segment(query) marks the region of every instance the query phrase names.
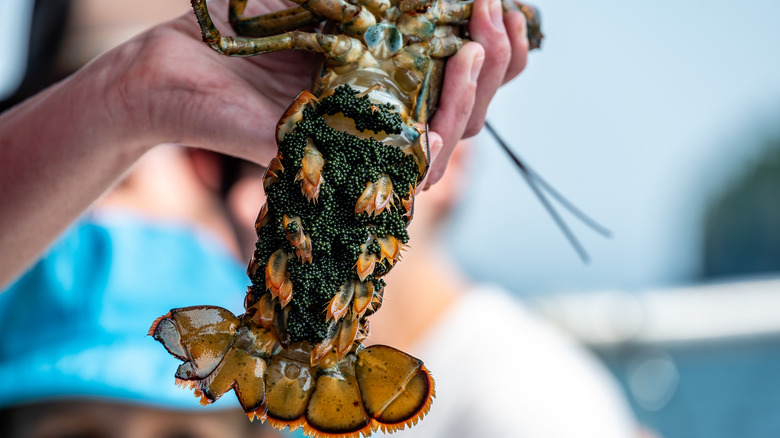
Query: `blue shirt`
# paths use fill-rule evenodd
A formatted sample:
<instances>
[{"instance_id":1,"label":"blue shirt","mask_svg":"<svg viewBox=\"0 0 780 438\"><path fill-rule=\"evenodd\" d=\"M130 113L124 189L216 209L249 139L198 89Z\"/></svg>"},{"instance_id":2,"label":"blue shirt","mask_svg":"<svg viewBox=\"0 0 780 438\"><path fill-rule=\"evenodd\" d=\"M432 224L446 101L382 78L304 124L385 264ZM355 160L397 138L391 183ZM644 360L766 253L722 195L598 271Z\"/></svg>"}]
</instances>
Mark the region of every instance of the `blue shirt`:
<instances>
[{"instance_id":1,"label":"blue shirt","mask_svg":"<svg viewBox=\"0 0 780 438\"><path fill-rule=\"evenodd\" d=\"M147 334L153 321L173 308L197 305L218 305L240 315L249 280L245 272L245 265L234 258L215 237L191 226L168 222L155 222L130 214L113 212L89 215L69 228L41 260L0 295L0 376L6 376L0 388L0 408L26 402L76 397L101 397L173 408L196 408L200 406L192 391L174 387L174 373L180 362ZM216 407L236 407L235 397L225 397Z\"/></svg>"}]
</instances>

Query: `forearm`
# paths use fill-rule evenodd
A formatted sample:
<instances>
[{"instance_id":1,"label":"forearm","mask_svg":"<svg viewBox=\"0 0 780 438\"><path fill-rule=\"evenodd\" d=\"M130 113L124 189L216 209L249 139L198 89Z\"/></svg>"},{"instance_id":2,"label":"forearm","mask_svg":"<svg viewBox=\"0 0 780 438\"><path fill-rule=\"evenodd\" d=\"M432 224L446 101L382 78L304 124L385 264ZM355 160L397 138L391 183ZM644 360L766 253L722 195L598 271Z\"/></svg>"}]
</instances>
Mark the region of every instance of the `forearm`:
<instances>
[{"instance_id":1,"label":"forearm","mask_svg":"<svg viewBox=\"0 0 780 438\"><path fill-rule=\"evenodd\" d=\"M304 53L276 53L245 60L220 56L204 45L190 13L179 18L152 28L97 59L70 78L0 116L0 276L0 288L22 272L84 210L123 175L144 152L157 143L172 142L213 150L265 164L276 154L274 129L279 116L298 92L308 87L316 59ZM524 36L509 38L502 23L501 4L495 0L480 0L471 17L470 34L477 40L491 41L483 48L470 43L448 61L444 96L430 127L432 157L443 151L432 165L427 185L441 177L451 152L467 126L481 126L489 98L501 82L518 73L524 65L528 47ZM524 28L521 13L508 20L512 29ZM475 94L485 94L488 98L480 98L475 111ZM513 63L506 58L511 54L521 61ZM491 68L481 69L483 63Z\"/></svg>"},{"instance_id":2,"label":"forearm","mask_svg":"<svg viewBox=\"0 0 780 438\"><path fill-rule=\"evenodd\" d=\"M41 254L56 237L96 199L130 168L133 163L144 153L151 141L133 134L128 120L124 120L114 101L105 95L113 92L110 77L111 69L106 62L98 62L0 116L0 160L2 167L0 174L0 260L0 287L5 285L19 274Z\"/></svg>"}]
</instances>

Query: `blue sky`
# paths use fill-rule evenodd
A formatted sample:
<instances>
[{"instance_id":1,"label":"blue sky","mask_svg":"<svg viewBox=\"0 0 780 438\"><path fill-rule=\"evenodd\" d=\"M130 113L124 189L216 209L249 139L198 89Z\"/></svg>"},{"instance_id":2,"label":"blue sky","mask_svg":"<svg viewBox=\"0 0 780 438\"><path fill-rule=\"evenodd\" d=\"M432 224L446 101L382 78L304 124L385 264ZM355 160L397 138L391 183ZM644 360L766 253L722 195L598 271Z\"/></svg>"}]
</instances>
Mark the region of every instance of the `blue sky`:
<instances>
[{"instance_id":1,"label":"blue sky","mask_svg":"<svg viewBox=\"0 0 780 438\"><path fill-rule=\"evenodd\" d=\"M546 38L542 50L533 54L525 74L502 89L490 108L489 119L529 164L577 205L612 229L616 236L607 241L568 218L594 259L588 267L583 265L503 154L486 134L478 136L471 189L454 226L456 256L475 278L503 283L520 294L616 288L626 290L691 283L698 268L702 210L708 200L757 155L760 136L772 129L780 131L780 0L761 0L740 3L721 1L539 1L535 4L541 9Z\"/></svg>"}]
</instances>

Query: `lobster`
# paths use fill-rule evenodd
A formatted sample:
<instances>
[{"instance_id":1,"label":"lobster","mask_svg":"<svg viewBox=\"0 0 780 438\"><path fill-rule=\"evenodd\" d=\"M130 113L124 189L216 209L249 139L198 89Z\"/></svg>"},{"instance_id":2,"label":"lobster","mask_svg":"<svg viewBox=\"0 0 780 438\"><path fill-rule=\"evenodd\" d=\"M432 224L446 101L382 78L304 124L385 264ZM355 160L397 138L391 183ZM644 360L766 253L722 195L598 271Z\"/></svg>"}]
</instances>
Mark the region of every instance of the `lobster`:
<instances>
[{"instance_id":1,"label":"lobster","mask_svg":"<svg viewBox=\"0 0 780 438\"><path fill-rule=\"evenodd\" d=\"M176 373L176 384L191 387L205 406L232 389L250 419L259 418L277 428L303 429L305 435L359 437L380 429L388 433L415 424L428 412L435 394L434 381L422 361L387 345L362 346L369 332L368 317L381 307L385 283L382 278L398 262L409 237L405 229L412 219L415 192L428 171L427 124L437 105L446 57L455 54L466 38L460 26L471 16L471 1L423 0L296 0L298 7L254 17L244 17L246 0L229 0L229 21L239 37L223 36L211 20L205 0L191 0L205 42L222 55L246 56L288 49L321 53L325 60L312 92L302 91L279 120L276 133L279 154L270 161L262 180L267 198L255 222L258 239L247 273L251 281L244 300L245 313L238 316L216 306L197 306L174 309L152 323L149 333L182 362ZM542 37L538 13L533 7L507 0L504 9L518 9L526 15L530 48L538 48ZM324 23L324 33L300 31Z\"/></svg>"}]
</instances>

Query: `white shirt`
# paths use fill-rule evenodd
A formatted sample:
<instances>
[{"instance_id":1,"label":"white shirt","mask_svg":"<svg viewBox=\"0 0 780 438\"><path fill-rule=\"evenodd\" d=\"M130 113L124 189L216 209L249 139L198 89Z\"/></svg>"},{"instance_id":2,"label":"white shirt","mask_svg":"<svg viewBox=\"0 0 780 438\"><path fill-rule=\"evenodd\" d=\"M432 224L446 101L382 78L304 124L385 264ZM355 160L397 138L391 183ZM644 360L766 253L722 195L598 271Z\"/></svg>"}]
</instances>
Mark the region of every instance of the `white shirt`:
<instances>
[{"instance_id":1,"label":"white shirt","mask_svg":"<svg viewBox=\"0 0 780 438\"><path fill-rule=\"evenodd\" d=\"M414 427L394 433L393 437L530 437L534 438L565 437L625 438L638 436L638 428L619 388L603 366L588 352L548 324L529 313L519 302L500 289L482 287L465 295L434 329L430 331L411 354L423 360L436 382L436 397L427 416Z\"/></svg>"}]
</instances>

